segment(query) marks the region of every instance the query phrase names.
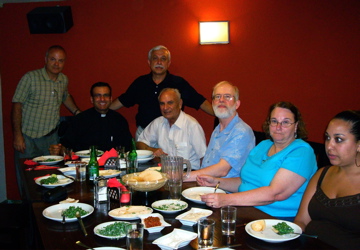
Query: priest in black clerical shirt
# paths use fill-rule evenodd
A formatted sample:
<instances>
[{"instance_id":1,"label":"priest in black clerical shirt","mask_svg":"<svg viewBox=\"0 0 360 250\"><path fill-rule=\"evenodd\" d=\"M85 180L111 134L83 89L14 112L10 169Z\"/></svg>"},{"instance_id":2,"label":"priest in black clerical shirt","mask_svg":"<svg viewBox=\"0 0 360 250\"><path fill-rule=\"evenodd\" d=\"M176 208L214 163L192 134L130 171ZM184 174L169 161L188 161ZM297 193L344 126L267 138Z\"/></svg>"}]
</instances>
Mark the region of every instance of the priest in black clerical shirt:
<instances>
[{"instance_id":1,"label":"priest in black clerical shirt","mask_svg":"<svg viewBox=\"0 0 360 250\"><path fill-rule=\"evenodd\" d=\"M109 83L99 82L93 84L90 91L90 100L94 107L93 107L82 112L75 116L69 125L64 135L60 140L62 145L68 148L72 148L73 151L86 150L92 145L96 145L98 149L103 151L120 146L125 147L126 151L130 150L132 137L129 128L128 123L122 115L108 108L112 101L111 93L112 91Z\"/></svg>"}]
</instances>

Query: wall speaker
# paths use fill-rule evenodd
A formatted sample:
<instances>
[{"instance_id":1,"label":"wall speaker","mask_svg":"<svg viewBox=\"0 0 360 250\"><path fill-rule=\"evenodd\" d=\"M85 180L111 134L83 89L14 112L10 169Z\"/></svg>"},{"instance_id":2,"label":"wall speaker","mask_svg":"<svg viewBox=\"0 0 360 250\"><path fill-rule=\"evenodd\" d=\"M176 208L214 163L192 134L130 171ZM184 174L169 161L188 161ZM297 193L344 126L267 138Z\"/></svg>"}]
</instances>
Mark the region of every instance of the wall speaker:
<instances>
[{"instance_id":1,"label":"wall speaker","mask_svg":"<svg viewBox=\"0 0 360 250\"><path fill-rule=\"evenodd\" d=\"M65 33L73 26L73 22L71 8L70 6L56 6L54 7L38 7L34 9L27 14L28 23L31 34L44 34L61 33Z\"/></svg>"}]
</instances>

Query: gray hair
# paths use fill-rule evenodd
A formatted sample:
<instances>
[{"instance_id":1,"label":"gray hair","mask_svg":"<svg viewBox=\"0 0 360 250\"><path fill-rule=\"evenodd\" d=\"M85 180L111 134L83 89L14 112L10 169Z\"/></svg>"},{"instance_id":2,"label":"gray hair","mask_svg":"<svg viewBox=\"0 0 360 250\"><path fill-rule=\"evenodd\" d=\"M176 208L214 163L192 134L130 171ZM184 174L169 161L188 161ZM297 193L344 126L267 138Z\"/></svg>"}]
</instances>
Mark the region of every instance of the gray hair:
<instances>
[{"instance_id":1,"label":"gray hair","mask_svg":"<svg viewBox=\"0 0 360 250\"><path fill-rule=\"evenodd\" d=\"M54 49L58 50L62 50L64 53L66 57L66 52L64 48L62 46L58 45L54 45L50 47L49 47L47 51L46 50L46 55L44 56L48 57L50 51Z\"/></svg>"},{"instance_id":2,"label":"gray hair","mask_svg":"<svg viewBox=\"0 0 360 250\"><path fill-rule=\"evenodd\" d=\"M162 49L168 52L168 57L169 61L171 60L171 56L170 52L166 47L162 45L160 45L153 47L148 53L148 60L151 61L151 58L153 51L157 51Z\"/></svg>"},{"instance_id":3,"label":"gray hair","mask_svg":"<svg viewBox=\"0 0 360 250\"><path fill-rule=\"evenodd\" d=\"M160 100L160 96L165 92L167 91L171 91L175 93L177 98L178 98L179 102L181 99L181 95L178 89L174 88L164 88L160 93L158 97L158 100Z\"/></svg>"},{"instance_id":4,"label":"gray hair","mask_svg":"<svg viewBox=\"0 0 360 250\"><path fill-rule=\"evenodd\" d=\"M212 97L214 97L214 95L215 89L222 85L228 84L232 86L234 90L235 94L234 93L235 101L239 100L239 90L236 86L231 83L227 81L222 81L218 83L213 87Z\"/></svg>"}]
</instances>

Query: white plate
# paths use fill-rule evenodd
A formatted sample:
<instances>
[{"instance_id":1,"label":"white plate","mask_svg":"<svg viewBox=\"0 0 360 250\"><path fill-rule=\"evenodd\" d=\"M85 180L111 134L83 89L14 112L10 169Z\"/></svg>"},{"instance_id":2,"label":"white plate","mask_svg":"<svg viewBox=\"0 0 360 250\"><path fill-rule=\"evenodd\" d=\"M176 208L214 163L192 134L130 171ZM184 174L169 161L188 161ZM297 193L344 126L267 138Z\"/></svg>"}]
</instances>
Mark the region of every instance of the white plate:
<instances>
[{"instance_id":1,"label":"white plate","mask_svg":"<svg viewBox=\"0 0 360 250\"><path fill-rule=\"evenodd\" d=\"M42 184L41 185L40 180L48 178L52 176L44 176L39 178L35 180L35 183L41 186L48 188L54 188L60 186L65 186L70 184L74 182L74 180L61 175L57 175L58 181L59 181L58 183L50 184Z\"/></svg>"},{"instance_id":2,"label":"white plate","mask_svg":"<svg viewBox=\"0 0 360 250\"><path fill-rule=\"evenodd\" d=\"M182 196L191 201L200 204L205 204L205 202L201 201L200 195L206 194L209 193L214 193L215 188L213 187L192 187L194 188L189 188L187 189L182 192ZM216 193L227 193L221 189L217 189Z\"/></svg>"},{"instance_id":3,"label":"white plate","mask_svg":"<svg viewBox=\"0 0 360 250\"><path fill-rule=\"evenodd\" d=\"M62 161L63 161L63 157L62 156L52 155L49 155L45 156L41 156L31 159L36 162L37 162L42 165L54 165ZM44 161L48 159L54 159L54 161Z\"/></svg>"},{"instance_id":4,"label":"white plate","mask_svg":"<svg viewBox=\"0 0 360 250\"><path fill-rule=\"evenodd\" d=\"M164 200L160 200L153 203L152 203L151 207L156 210L165 213L175 213L184 210L188 207L188 204L185 202L180 200L170 199L166 199ZM163 209L157 208L161 206L165 206L165 208Z\"/></svg>"},{"instance_id":5,"label":"white plate","mask_svg":"<svg viewBox=\"0 0 360 250\"><path fill-rule=\"evenodd\" d=\"M139 215L140 219L141 219L141 223L144 224L144 228L150 233L160 232L164 227L172 226L170 224L166 222L161 214L157 213L151 213L153 214L143 215ZM149 217L158 217L160 220L161 225L160 226L152 227L146 227L145 219Z\"/></svg>"},{"instance_id":6,"label":"white plate","mask_svg":"<svg viewBox=\"0 0 360 250\"><path fill-rule=\"evenodd\" d=\"M138 163L145 163L151 160L156 156L153 155L151 156L146 158L140 159L138 159Z\"/></svg>"},{"instance_id":7,"label":"white plate","mask_svg":"<svg viewBox=\"0 0 360 250\"><path fill-rule=\"evenodd\" d=\"M77 155L81 158L90 158L90 150L83 150L75 152L75 155ZM101 156L104 152L100 150L97 150L97 156Z\"/></svg>"},{"instance_id":8,"label":"white plate","mask_svg":"<svg viewBox=\"0 0 360 250\"><path fill-rule=\"evenodd\" d=\"M251 228L251 224L257 221L259 220L257 220L253 221L247 224L245 228L246 232L253 237L267 242L274 243L278 243L295 239L299 237L302 232L301 228L297 225L291 222L281 220L273 219L264 219L266 226L264 230L262 231L255 231ZM298 234L291 234L279 235L272 230L273 226L282 222L286 222L289 226L293 228L295 233L300 233Z\"/></svg>"},{"instance_id":9,"label":"white plate","mask_svg":"<svg viewBox=\"0 0 360 250\"><path fill-rule=\"evenodd\" d=\"M58 168L58 170L65 174L70 175L74 175L76 174L75 165L74 167L70 167Z\"/></svg>"},{"instance_id":10,"label":"white plate","mask_svg":"<svg viewBox=\"0 0 360 250\"><path fill-rule=\"evenodd\" d=\"M126 206L118 208L109 211L108 215L113 218L117 220L134 220L139 218L139 215L150 214L153 212L153 209L149 208L151 207L139 206Z\"/></svg>"},{"instance_id":11,"label":"white plate","mask_svg":"<svg viewBox=\"0 0 360 250\"><path fill-rule=\"evenodd\" d=\"M178 215L175 219L180 220L180 222L184 225L191 226L197 223L197 221L201 218L207 217L211 215L214 212L212 211L207 209L195 208L191 208L190 210L182 214Z\"/></svg>"},{"instance_id":12,"label":"white plate","mask_svg":"<svg viewBox=\"0 0 360 250\"><path fill-rule=\"evenodd\" d=\"M148 158L152 156L153 154L153 152L149 150L136 150L137 154L138 161L140 159Z\"/></svg>"},{"instance_id":13,"label":"white plate","mask_svg":"<svg viewBox=\"0 0 360 250\"><path fill-rule=\"evenodd\" d=\"M152 242L153 244L157 244L161 249L166 250L178 249L187 245L194 239L197 237L197 233L191 232L184 230L176 228L172 231L172 232L159 238Z\"/></svg>"},{"instance_id":14,"label":"white plate","mask_svg":"<svg viewBox=\"0 0 360 250\"><path fill-rule=\"evenodd\" d=\"M110 221L112 222L108 222L102 223L98 225L94 228L94 233L99 236L104 238L111 239L117 239L124 238L126 235L126 233L116 236L108 236L102 235L98 233L99 230L104 228L109 225L111 225L115 223L120 223L131 224L128 222L124 222Z\"/></svg>"},{"instance_id":15,"label":"white plate","mask_svg":"<svg viewBox=\"0 0 360 250\"><path fill-rule=\"evenodd\" d=\"M105 178L109 178L117 176L121 174L121 171L117 170L107 169L109 170L99 170L99 174L100 176L104 176Z\"/></svg>"},{"instance_id":16,"label":"white plate","mask_svg":"<svg viewBox=\"0 0 360 250\"><path fill-rule=\"evenodd\" d=\"M62 211L67 209L71 206L77 207L81 207L84 210L90 212L87 214L80 217L84 218L88 216L93 213L94 209L92 206L84 203L62 203L64 204L59 204L51 206L43 210L43 216L48 219L61 222L62 221L62 217L61 215ZM75 218L65 218L66 223L67 222L73 222L77 220L76 216Z\"/></svg>"}]
</instances>

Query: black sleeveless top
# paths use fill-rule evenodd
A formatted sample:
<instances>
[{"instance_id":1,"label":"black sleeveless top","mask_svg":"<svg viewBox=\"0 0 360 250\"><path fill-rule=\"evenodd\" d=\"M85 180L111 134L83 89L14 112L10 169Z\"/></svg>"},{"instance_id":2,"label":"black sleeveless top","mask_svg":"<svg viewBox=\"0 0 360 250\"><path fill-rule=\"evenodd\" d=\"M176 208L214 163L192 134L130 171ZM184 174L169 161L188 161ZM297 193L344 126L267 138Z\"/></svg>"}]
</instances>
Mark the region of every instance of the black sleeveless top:
<instances>
[{"instance_id":1,"label":"black sleeveless top","mask_svg":"<svg viewBox=\"0 0 360 250\"><path fill-rule=\"evenodd\" d=\"M346 249L360 249L360 192L359 194L331 199L327 197L321 188L321 183L329 168L327 166L323 171L318 181L316 191L309 203L308 211L312 221L307 226L305 232L312 235L318 235L318 238L327 243L337 248Z\"/></svg>"}]
</instances>

